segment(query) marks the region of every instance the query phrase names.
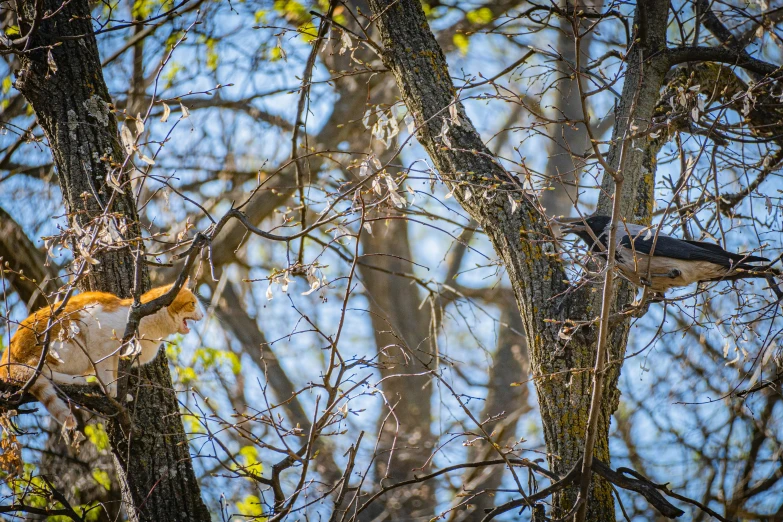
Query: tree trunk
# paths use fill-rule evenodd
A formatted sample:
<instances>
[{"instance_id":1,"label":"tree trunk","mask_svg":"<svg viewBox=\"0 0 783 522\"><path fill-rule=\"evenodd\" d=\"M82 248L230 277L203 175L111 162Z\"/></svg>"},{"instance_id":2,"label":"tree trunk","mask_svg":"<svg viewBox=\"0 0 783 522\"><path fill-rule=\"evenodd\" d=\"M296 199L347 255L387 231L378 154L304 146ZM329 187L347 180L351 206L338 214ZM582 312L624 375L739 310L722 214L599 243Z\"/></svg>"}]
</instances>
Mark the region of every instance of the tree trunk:
<instances>
[{"instance_id":1,"label":"tree trunk","mask_svg":"<svg viewBox=\"0 0 783 522\"><path fill-rule=\"evenodd\" d=\"M432 452L431 413L432 382L428 375L415 375L426 370L419 361L430 362L428 331L429 306L420 310L420 297L415 286L400 288L407 282L398 276L376 270L368 266L359 266L368 297L372 324L379 356L380 372L384 379L382 387L388 405L381 411L379 421L380 442L375 462L376 480L383 480L384 484L399 482L427 472L416 470L426 464ZM362 233L363 254L381 254L365 258L367 263L393 273L411 272L411 264L405 260L413 259L408 238L408 224L405 220L394 219L384 222L374 222L373 235ZM427 483L411 488L401 488L388 495L384 502L371 507L364 519L372 520L385 510L393 521L402 518L431 517L433 513L433 491ZM394 414L386 417L389 407L394 407Z\"/></svg>"},{"instance_id":2,"label":"tree trunk","mask_svg":"<svg viewBox=\"0 0 783 522\"><path fill-rule=\"evenodd\" d=\"M109 166L107 158L120 165L125 158L118 137L116 118L109 108L110 98L103 76L87 0L72 0L66 3L56 0L37 2L22 0L20 4L25 19L20 25L25 35L36 16L35 7L41 4L44 13L57 13L49 18L41 18L28 48L35 49L60 43L55 47L28 52L23 57L16 85L34 109L51 147L69 219L89 235L95 226L106 226L107 219L116 219L115 224L125 238L132 240L141 237L135 203L130 190L116 194L110 211L115 218L100 217L112 191L104 182ZM117 420L108 421L111 445L129 518L134 521L211 520L203 501L193 468L165 355L162 351L151 364L134 371L130 392L135 399L127 405L133 422L133 434L124 434ZM98 262L80 282L81 289L107 291L122 297L129 297L134 284L134 258L129 248L114 246L93 254ZM142 291L149 286L146 267L142 267ZM55 69L47 58L49 51ZM139 241L133 248L143 249Z\"/></svg>"},{"instance_id":3,"label":"tree trunk","mask_svg":"<svg viewBox=\"0 0 783 522\"><path fill-rule=\"evenodd\" d=\"M370 0L384 44L383 60L395 77L403 99L419 126L417 137L431 157L442 178L449 184L458 202L481 224L506 267L524 322L539 399L551 470L563 476L582 456L591 392L591 369L594 363L597 328L591 323L576 330L570 337L560 335L560 327L566 320L592 321L600 304L588 289L569 288L560 257L547 239L553 236L541 207L520 194L522 186L496 162L467 117L461 104L456 99L447 64L430 30L419 1L403 0L392 3ZM653 58L665 45L668 2L657 0L640 4L634 20L639 40L629 52L623 97L619 105L614 137L624 136L632 106L636 121L650 122L668 64L665 59ZM622 196L622 215L635 222L650 221L654 175L654 155L650 156L652 140L644 138L629 151L624 169L625 187ZM608 434L611 415L618 403L617 381L628 334L628 321L613 330L608 354L612 363L603 400L594 457L609 462ZM588 520L613 521L615 517L611 488L604 480L594 480L589 500ZM553 498L553 516L562 516L573 507L577 488L568 488ZM455 103L461 125L449 125L447 142L442 138L441 130ZM599 208L604 209L611 205L612 181L607 179ZM629 302L632 293L626 286L618 292L615 309ZM621 142L616 140L608 158L617 167ZM520 207L514 212L507 195L514 194Z\"/></svg>"},{"instance_id":4,"label":"tree trunk","mask_svg":"<svg viewBox=\"0 0 783 522\"><path fill-rule=\"evenodd\" d=\"M52 289L54 285L50 280L56 277L57 271L52 267L46 265L46 255L31 242L20 225L4 210L0 207L0 258L3 264L8 263L10 269L23 273L24 277L6 273L6 277L23 302L27 304L31 312L45 306L47 302L45 297L39 288L45 292Z\"/></svg>"},{"instance_id":5,"label":"tree trunk","mask_svg":"<svg viewBox=\"0 0 783 522\"><path fill-rule=\"evenodd\" d=\"M489 422L484 426L487 431L496 433L496 441L505 449L513 445L519 418L530 410L527 385L513 386L514 382L525 382L529 377L529 358L525 338L520 334L524 327L515 303L510 297L509 302L501 303L502 309L497 346L489 379L486 403L479 420L484 422L493 417L500 416L498 420ZM501 486L504 475L499 469L492 467L471 469L463 478L463 485L470 493L491 492L482 494L471 501L467 513L453 512L451 519L461 522L480 522L485 515L485 509L492 509L495 505L495 490ZM484 443L470 448L468 462L477 462L497 458L495 449L488 444Z\"/></svg>"},{"instance_id":6,"label":"tree trunk","mask_svg":"<svg viewBox=\"0 0 783 522\"><path fill-rule=\"evenodd\" d=\"M588 133L583 121L581 98L573 68L576 62L576 50L575 37L569 20L561 19L557 39L556 50L564 59L556 63L559 80L554 86L554 99L550 105L556 109L554 118L566 120L563 124L552 125L552 134L548 152L549 159L545 172L553 190L543 191L541 202L550 216L570 215L573 208L581 173L585 166L585 161L579 157L588 152L590 148ZM589 56L589 48L594 33L590 32L581 38L580 49L582 63L586 63ZM585 9L589 12L596 12L600 10L604 0L580 1L577 9ZM574 1L559 2L569 13L574 12ZM586 29L587 24L582 24L582 30Z\"/></svg>"}]
</instances>

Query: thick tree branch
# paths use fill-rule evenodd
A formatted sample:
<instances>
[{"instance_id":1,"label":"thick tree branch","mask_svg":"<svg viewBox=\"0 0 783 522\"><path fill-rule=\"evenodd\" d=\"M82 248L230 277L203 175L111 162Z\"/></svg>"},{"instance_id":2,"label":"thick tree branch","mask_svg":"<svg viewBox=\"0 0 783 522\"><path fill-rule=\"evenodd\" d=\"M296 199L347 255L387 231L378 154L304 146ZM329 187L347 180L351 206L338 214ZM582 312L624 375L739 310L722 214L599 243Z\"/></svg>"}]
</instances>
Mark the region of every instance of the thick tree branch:
<instances>
[{"instance_id":1,"label":"thick tree branch","mask_svg":"<svg viewBox=\"0 0 783 522\"><path fill-rule=\"evenodd\" d=\"M593 473L622 488L640 493L658 512L668 518L676 518L682 516L684 512L666 500L659 490L664 489L666 494L672 494L662 486L656 484L634 471L627 468L619 468L615 471L611 467L599 460L594 459L591 468ZM518 508L522 508L528 505L528 501L538 501L544 499L576 482L579 478L582 462L578 461L568 474L557 480L554 479L551 485L531 495L526 499L517 499L507 502L488 511L482 522L487 522L501 514ZM629 473L633 478L626 477Z\"/></svg>"},{"instance_id":2,"label":"thick tree branch","mask_svg":"<svg viewBox=\"0 0 783 522\"><path fill-rule=\"evenodd\" d=\"M716 62L739 66L749 71L768 76L772 76L779 72L780 67L770 63L757 59L751 57L745 53L728 48L720 47L698 46L688 46L684 47L666 49L665 56L671 66L687 62Z\"/></svg>"},{"instance_id":3,"label":"thick tree branch","mask_svg":"<svg viewBox=\"0 0 783 522\"><path fill-rule=\"evenodd\" d=\"M28 308L32 310L44 307L47 303L46 297L41 293L40 288L45 288L47 281L56 278L56 270L51 266L47 266L45 253L38 249L27 236L19 224L0 207L0 259L3 264L8 263L8 267L15 271L24 274L6 274L22 301L28 304Z\"/></svg>"}]
</instances>

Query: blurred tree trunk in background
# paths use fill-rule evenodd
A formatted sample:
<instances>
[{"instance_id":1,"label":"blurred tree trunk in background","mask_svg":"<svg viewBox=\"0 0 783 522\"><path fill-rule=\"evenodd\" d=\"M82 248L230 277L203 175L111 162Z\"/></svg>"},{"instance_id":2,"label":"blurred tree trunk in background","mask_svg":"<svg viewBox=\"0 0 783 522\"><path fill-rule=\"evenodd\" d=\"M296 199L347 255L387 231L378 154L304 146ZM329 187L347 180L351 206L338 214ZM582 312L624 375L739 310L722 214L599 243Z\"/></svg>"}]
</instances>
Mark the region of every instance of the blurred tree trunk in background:
<instances>
[{"instance_id":1,"label":"blurred tree trunk in background","mask_svg":"<svg viewBox=\"0 0 783 522\"><path fill-rule=\"evenodd\" d=\"M483 423L490 418L499 418L486 424L484 428L493 433L505 451L515 445L518 420L532 409L528 401L529 357L526 341L522 333L525 328L511 291L503 291L500 300L501 312L497 348L493 360L488 385L488 392L484 408L479 418ZM476 468L467 472L463 478L464 486L471 495L487 490L493 494L482 494L469 502L470 508L466 511L454 511L451 519L463 522L480 522L485 516L485 509L492 509L496 504L496 495L491 491L500 487L504 476L498 467L491 466L486 468ZM496 449L485 442L470 447L467 462L479 462L496 458Z\"/></svg>"},{"instance_id":2,"label":"blurred tree trunk in background","mask_svg":"<svg viewBox=\"0 0 783 522\"><path fill-rule=\"evenodd\" d=\"M378 352L383 392L387 403L381 411L379 421L380 444L375 463L376 480L384 479L383 483L396 483L427 472L422 470L432 452L434 439L430 427L432 420L431 409L432 379L428 374L418 375L428 370L419 361L430 363L431 359L428 325L431 314L429 303L420 308L421 299L416 285L393 273L411 272L412 253L410 249L407 220L393 219L374 223L372 235L363 233L362 244L367 266L361 266L362 279L367 290L371 319ZM407 490L401 489L389 494L389 498L372 509L365 519L371 520L385 509L393 521L403 517L431 517L434 511L433 492L429 484L424 483L417 487ZM380 268L391 273L385 273L372 267Z\"/></svg>"},{"instance_id":3,"label":"blurred tree trunk in background","mask_svg":"<svg viewBox=\"0 0 783 522\"><path fill-rule=\"evenodd\" d=\"M4 210L0 207L0 258L4 264L8 263L9 269L25 274L21 277L10 273L6 275L12 287L18 294L21 300L27 305L30 312L34 311L47 305L46 297L43 292L53 289L54 285L50 280L56 277L56 270L51 266L47 266L45 253L38 249L29 239L20 225Z\"/></svg>"},{"instance_id":4,"label":"blurred tree trunk in background","mask_svg":"<svg viewBox=\"0 0 783 522\"><path fill-rule=\"evenodd\" d=\"M107 219L113 219L126 240L134 242L141 235L135 203L130 190L113 193L104 180L110 169L108 158L120 165L125 156L118 139L117 121L109 106L111 100L104 80L87 0L73 0L65 5L59 0L32 1L24 0L19 3L29 26L22 28L26 35L35 19L39 25L28 44L31 49L42 48L23 56L16 86L32 106L50 144L69 218L89 235L99 227L108 227ZM123 432L118 421L109 422L110 441L122 487L125 506L131 520L210 520L194 472L165 355L162 351L151 364L134 371L134 383L145 385L128 387L134 398L128 405L134 423L132 436ZM100 290L129 298L134 284L134 258L128 246L98 252L94 257L98 262L78 284L84 290ZM146 265L141 267L143 291L149 286ZM110 216L100 217L114 195ZM46 45L61 44L48 51ZM121 172L114 175L124 181Z\"/></svg>"},{"instance_id":5,"label":"blurred tree trunk in background","mask_svg":"<svg viewBox=\"0 0 783 522\"><path fill-rule=\"evenodd\" d=\"M583 123L577 123L583 119L581 99L576 76L573 71L576 61L576 43L570 21L561 18L557 31L556 50L564 59L557 62L557 72L559 79L553 87L553 99L550 104L555 110L552 119L567 120L564 124L553 125L550 134L552 138L549 148L545 174L552 186L542 194L542 204L550 216L570 215L575 204L577 188L585 162L579 157L589 153L590 147L587 131ZM580 47L582 58L581 63L589 63L590 44L594 34L591 30L581 38ZM592 12L599 12L603 4L603 0L580 1L576 9ZM560 7L569 12L575 9L573 2L563 2Z\"/></svg>"}]
</instances>

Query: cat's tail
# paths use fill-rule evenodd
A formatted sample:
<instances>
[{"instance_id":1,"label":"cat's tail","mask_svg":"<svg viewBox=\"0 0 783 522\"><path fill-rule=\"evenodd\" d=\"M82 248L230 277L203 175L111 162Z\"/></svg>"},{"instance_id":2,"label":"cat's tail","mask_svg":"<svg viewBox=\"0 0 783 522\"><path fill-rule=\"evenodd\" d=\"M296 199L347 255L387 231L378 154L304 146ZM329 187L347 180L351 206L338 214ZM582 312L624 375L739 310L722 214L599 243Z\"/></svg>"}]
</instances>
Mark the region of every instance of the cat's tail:
<instances>
[{"instance_id":1,"label":"cat's tail","mask_svg":"<svg viewBox=\"0 0 783 522\"><path fill-rule=\"evenodd\" d=\"M50 379L46 377L47 369L45 366L43 374L38 377L29 391L67 431L76 428L76 420L67 403L58 396L55 387ZM10 346L3 354L0 360L0 379L5 381L18 383L23 385L33 375L35 370L31 367L10 361Z\"/></svg>"},{"instance_id":2,"label":"cat's tail","mask_svg":"<svg viewBox=\"0 0 783 522\"><path fill-rule=\"evenodd\" d=\"M30 393L39 400L39 401L55 419L58 422L63 425L63 430L70 430L75 429L77 425L76 420L68 404L59 397L55 387L51 381L43 375L40 375L30 389Z\"/></svg>"}]
</instances>

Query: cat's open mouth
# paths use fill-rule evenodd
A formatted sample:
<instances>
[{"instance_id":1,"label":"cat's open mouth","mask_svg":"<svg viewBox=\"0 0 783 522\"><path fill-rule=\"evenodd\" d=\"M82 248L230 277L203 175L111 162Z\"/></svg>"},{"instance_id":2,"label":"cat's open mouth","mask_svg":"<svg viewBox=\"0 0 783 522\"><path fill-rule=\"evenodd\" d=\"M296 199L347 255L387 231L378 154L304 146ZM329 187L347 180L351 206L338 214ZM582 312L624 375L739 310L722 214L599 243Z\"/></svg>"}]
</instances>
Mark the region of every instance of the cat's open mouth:
<instances>
[{"instance_id":1,"label":"cat's open mouth","mask_svg":"<svg viewBox=\"0 0 783 522\"><path fill-rule=\"evenodd\" d=\"M188 321L197 321L201 318L199 317L185 317L187 318L183 318L181 324L180 333L185 334L189 333L190 331L189 324L188 326Z\"/></svg>"}]
</instances>

